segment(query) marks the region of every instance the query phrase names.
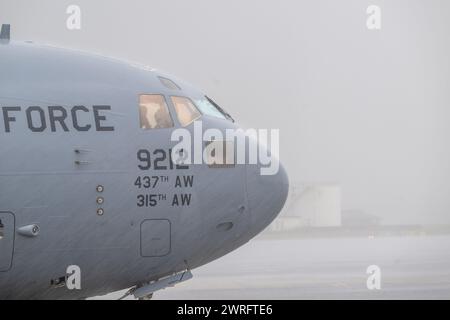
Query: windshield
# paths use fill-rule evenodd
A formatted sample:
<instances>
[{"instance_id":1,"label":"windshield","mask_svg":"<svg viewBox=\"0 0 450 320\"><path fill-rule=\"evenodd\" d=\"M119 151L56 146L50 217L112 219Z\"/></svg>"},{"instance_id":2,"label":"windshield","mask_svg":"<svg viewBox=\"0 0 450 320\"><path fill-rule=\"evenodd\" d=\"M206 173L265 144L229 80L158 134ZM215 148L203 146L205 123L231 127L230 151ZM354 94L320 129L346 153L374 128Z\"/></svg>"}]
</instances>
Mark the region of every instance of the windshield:
<instances>
[{"instance_id":1,"label":"windshield","mask_svg":"<svg viewBox=\"0 0 450 320\"><path fill-rule=\"evenodd\" d=\"M207 115L234 122L234 119L226 112L216 104L213 100L206 96L202 97L204 98L198 99L195 102L197 106L204 115Z\"/></svg>"}]
</instances>

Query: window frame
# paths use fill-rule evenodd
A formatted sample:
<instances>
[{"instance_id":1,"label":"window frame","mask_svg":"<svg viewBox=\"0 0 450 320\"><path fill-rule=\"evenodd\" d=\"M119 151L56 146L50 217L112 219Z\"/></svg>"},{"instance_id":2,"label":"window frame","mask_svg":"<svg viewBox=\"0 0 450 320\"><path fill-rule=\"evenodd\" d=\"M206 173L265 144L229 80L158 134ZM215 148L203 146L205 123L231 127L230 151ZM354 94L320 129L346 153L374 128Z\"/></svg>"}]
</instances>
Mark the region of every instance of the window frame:
<instances>
[{"instance_id":1,"label":"window frame","mask_svg":"<svg viewBox=\"0 0 450 320\"><path fill-rule=\"evenodd\" d=\"M203 116L203 114L199 109L192 99L186 96L178 95L170 95L170 101L173 107L174 111L174 112L176 115L177 120L181 128L182 127L187 127L199 119ZM181 122L179 118L175 102L174 103L173 98L179 98L189 100L191 104L192 104L199 114L199 116L192 120L188 123L184 125Z\"/></svg>"}]
</instances>

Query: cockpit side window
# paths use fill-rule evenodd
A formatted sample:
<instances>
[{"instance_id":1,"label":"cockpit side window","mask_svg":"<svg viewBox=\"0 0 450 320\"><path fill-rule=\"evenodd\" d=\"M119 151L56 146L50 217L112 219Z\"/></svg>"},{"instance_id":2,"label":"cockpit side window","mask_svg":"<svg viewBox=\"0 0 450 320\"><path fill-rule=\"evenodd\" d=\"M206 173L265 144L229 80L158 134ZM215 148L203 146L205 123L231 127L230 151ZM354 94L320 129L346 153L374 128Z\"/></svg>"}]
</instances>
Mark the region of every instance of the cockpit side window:
<instances>
[{"instance_id":1,"label":"cockpit side window","mask_svg":"<svg viewBox=\"0 0 450 320\"><path fill-rule=\"evenodd\" d=\"M139 106L140 110L140 128L146 130L150 129L169 128L174 126L167 104L163 95L151 94L144 94L140 96Z\"/></svg>"},{"instance_id":2,"label":"cockpit side window","mask_svg":"<svg viewBox=\"0 0 450 320\"><path fill-rule=\"evenodd\" d=\"M201 117L201 114L197 108L194 104L189 98L176 96L171 97L180 124L184 127L188 125L196 120Z\"/></svg>"}]
</instances>

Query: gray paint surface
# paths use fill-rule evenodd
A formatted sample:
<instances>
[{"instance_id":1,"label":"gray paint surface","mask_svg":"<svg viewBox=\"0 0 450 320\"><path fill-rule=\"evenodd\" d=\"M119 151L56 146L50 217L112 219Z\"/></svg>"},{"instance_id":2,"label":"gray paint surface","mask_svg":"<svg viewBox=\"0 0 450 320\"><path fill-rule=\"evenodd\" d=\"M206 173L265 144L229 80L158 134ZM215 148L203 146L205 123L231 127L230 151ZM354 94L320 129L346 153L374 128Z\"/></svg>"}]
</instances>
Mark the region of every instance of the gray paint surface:
<instances>
[{"instance_id":1,"label":"gray paint surface","mask_svg":"<svg viewBox=\"0 0 450 320\"><path fill-rule=\"evenodd\" d=\"M148 170L139 170L137 156L138 150L170 149L177 143L170 140L171 131L175 128L144 130L139 127L139 94L165 94L171 112L176 120L170 95L179 95L194 98L202 96L201 92L172 77L183 90L170 90L163 86L158 78L159 73L128 63L89 54L27 43L12 43L0 46L0 106L20 106L23 110L10 112L16 118L10 121L10 133L5 128L0 137L1 152L0 173L0 200L1 210L15 213L16 229L36 223L41 230L37 237L16 236L11 270L0 273L0 298L78 298L101 294L151 281L188 269L192 269L209 262L239 247L267 226L280 211L287 197L288 187L287 175L283 168L274 176L259 176L258 165L237 165L232 168L209 168L206 164L192 165L186 170L156 170L154 165ZM79 123L92 125L89 131L65 130L31 132L24 112L30 106L60 106L69 111L74 105L88 108L78 116ZM168 199L153 207L138 208L135 197L144 191L137 190L134 183L138 176L164 174L169 182L158 186L153 192L166 195ZM82 289L71 291L65 288L53 288L50 281L66 275L68 265L78 265L82 271ZM223 131L227 128L238 128L233 122L202 116L204 128L213 127ZM97 104L111 106L111 110L102 111L103 127L114 126L112 131L101 131L95 123L94 109ZM191 193L192 204L184 206L173 206L171 200L174 194ZM191 186L176 187L176 177L191 174L196 182ZM1 261L10 259L12 249L9 236L0 250ZM234 226L229 230L216 229L218 225L231 222ZM148 221L168 221L170 228L166 224L149 226ZM96 202L99 195L105 199L101 205ZM103 215L96 214L100 206L104 211ZM101 185L105 189L100 193L95 189ZM193 130L193 123L186 128ZM8 235L14 229L9 226Z\"/></svg>"}]
</instances>

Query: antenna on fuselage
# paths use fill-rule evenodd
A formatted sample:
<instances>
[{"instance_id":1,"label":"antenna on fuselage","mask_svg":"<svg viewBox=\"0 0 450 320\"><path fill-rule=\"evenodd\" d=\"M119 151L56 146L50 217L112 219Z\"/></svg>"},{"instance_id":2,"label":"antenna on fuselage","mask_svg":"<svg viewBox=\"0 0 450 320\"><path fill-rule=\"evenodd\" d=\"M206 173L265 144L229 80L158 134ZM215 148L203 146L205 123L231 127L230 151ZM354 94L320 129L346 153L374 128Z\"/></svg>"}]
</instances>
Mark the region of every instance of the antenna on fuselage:
<instances>
[{"instance_id":1,"label":"antenna on fuselage","mask_svg":"<svg viewBox=\"0 0 450 320\"><path fill-rule=\"evenodd\" d=\"M9 43L10 39L10 24L2 24L0 35L0 42L3 43Z\"/></svg>"}]
</instances>

